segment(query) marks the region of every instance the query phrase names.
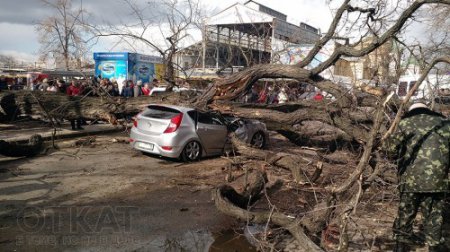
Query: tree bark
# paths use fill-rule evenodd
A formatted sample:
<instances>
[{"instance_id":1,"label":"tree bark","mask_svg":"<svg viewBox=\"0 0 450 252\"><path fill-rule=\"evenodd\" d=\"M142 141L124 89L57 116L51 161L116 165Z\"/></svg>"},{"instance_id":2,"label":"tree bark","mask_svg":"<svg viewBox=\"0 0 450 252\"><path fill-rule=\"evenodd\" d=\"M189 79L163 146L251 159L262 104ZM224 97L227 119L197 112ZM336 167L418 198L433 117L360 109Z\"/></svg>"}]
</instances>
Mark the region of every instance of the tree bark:
<instances>
[{"instance_id":1,"label":"tree bark","mask_svg":"<svg viewBox=\"0 0 450 252\"><path fill-rule=\"evenodd\" d=\"M44 118L49 116L58 119L74 119L81 118L106 121L115 124L118 118L135 115L149 104L172 104L191 107L191 102L197 95L191 92L169 93L151 97L143 96L134 98L112 97L105 96L99 97L89 96L85 97L77 96L68 96L63 94L34 91L13 91L0 93L0 108L5 114L2 118L12 120L15 116L23 114L40 116ZM268 129L281 132L295 132L294 126L303 122L312 120L319 121L340 129L346 134L345 141L350 142L354 141L359 142L365 138L372 119L370 109L353 108L338 108L327 104L327 101L319 102L304 100L293 103L274 105L233 103L222 101L210 107L223 113L233 114L240 117L252 119L257 119L266 123ZM40 105L45 107L45 112Z\"/></svg>"},{"instance_id":2,"label":"tree bark","mask_svg":"<svg viewBox=\"0 0 450 252\"><path fill-rule=\"evenodd\" d=\"M282 213L274 212L251 212L235 205L231 195L240 195L232 187L226 185L218 187L214 192L214 198L217 209L227 215L246 221L250 221L254 223L264 224L270 221L276 225L283 227L291 233L297 241L299 246L308 251L323 251L320 247L310 240L297 220L290 218Z\"/></svg>"},{"instance_id":3,"label":"tree bark","mask_svg":"<svg viewBox=\"0 0 450 252\"><path fill-rule=\"evenodd\" d=\"M272 165L291 171L295 181L300 184L313 183L319 178L316 173L316 176L308 175L305 169L302 169L311 163L311 161L301 156L289 154L288 153L276 152L258 149L247 146L236 138L232 136L232 141L233 145L237 150L241 154L250 159L263 160Z\"/></svg>"},{"instance_id":4,"label":"tree bark","mask_svg":"<svg viewBox=\"0 0 450 252\"><path fill-rule=\"evenodd\" d=\"M56 119L75 119L79 118L103 120L115 124L118 118L131 115L135 115L149 104L158 104L163 103L183 105L188 103L193 95L191 92L183 93L172 93L155 96L143 96L135 98L111 97L81 96L68 96L64 94L35 91L12 91L8 92L0 93L0 108L5 112L5 117L11 120L16 116L21 114L42 116L44 118L48 117L46 112L42 109L39 103L43 105L50 116Z\"/></svg>"},{"instance_id":5,"label":"tree bark","mask_svg":"<svg viewBox=\"0 0 450 252\"><path fill-rule=\"evenodd\" d=\"M255 104L227 103L218 103L211 106L212 109L225 113L229 113L239 117L259 120L265 123L268 129L275 131L295 132L294 126L306 121L319 121L339 129L346 133L344 140L348 142L356 141L357 142L364 142L372 122L372 118L373 110L362 108L345 109L332 106L327 104L327 101L322 102L318 102L310 100L305 100L292 103L275 105Z\"/></svg>"}]
</instances>

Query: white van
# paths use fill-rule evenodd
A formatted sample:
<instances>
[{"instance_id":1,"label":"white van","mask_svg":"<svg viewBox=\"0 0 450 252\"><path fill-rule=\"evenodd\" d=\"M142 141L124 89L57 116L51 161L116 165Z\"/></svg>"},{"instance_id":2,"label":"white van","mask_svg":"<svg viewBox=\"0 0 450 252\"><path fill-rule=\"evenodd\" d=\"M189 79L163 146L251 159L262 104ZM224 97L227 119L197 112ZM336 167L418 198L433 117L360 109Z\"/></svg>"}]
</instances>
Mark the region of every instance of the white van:
<instances>
[{"instance_id":1,"label":"white van","mask_svg":"<svg viewBox=\"0 0 450 252\"><path fill-rule=\"evenodd\" d=\"M441 90L445 90L450 88L450 75L442 75L430 74L422 83L413 95L411 99L420 99L422 98L429 99L432 97L437 97L442 95ZM396 93L400 98L404 98L420 78L422 76L419 74L411 74L405 75L400 77L399 82L396 88Z\"/></svg>"},{"instance_id":2,"label":"white van","mask_svg":"<svg viewBox=\"0 0 450 252\"><path fill-rule=\"evenodd\" d=\"M166 87L155 87L153 88L152 88L149 95L151 96L156 94L157 93L162 93L166 92ZM177 87L175 86L172 91L175 92L179 92L186 91L190 90L197 91L196 89L191 89L183 87Z\"/></svg>"}]
</instances>

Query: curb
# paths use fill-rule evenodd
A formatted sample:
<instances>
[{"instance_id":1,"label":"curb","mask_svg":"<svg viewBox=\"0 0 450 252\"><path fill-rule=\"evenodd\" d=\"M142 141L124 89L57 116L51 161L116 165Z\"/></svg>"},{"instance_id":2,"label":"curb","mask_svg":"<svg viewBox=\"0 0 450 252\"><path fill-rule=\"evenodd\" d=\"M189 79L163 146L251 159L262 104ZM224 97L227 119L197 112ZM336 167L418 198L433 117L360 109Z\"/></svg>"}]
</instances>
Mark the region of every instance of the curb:
<instances>
[{"instance_id":1,"label":"curb","mask_svg":"<svg viewBox=\"0 0 450 252\"><path fill-rule=\"evenodd\" d=\"M102 129L95 130L89 131L90 130L72 131L68 132L60 133L57 132L55 136L55 140L59 140L73 138L84 136L86 136L104 134L117 132L124 131L124 127L114 127L116 128ZM31 135L26 138L22 137L19 137L6 139L3 141L10 142L14 142L20 144L27 144ZM44 134L35 133L41 135L43 140L46 141L51 141L52 139L52 134L47 132Z\"/></svg>"}]
</instances>

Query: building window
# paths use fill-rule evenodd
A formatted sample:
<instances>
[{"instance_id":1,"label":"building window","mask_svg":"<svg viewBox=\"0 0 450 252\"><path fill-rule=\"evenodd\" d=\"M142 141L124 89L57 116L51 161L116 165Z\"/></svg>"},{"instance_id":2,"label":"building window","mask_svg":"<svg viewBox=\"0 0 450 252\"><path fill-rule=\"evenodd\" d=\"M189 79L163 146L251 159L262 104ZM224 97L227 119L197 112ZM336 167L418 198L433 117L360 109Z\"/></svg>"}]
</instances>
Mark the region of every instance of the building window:
<instances>
[{"instance_id":1,"label":"building window","mask_svg":"<svg viewBox=\"0 0 450 252\"><path fill-rule=\"evenodd\" d=\"M405 96L407 93L407 82L400 82L398 87L398 91L397 92L398 96Z\"/></svg>"},{"instance_id":2,"label":"building window","mask_svg":"<svg viewBox=\"0 0 450 252\"><path fill-rule=\"evenodd\" d=\"M411 90L416 83L416 81L411 81L409 84L409 89L407 90ZM414 96L416 96L418 94L418 90L416 90L413 95Z\"/></svg>"}]
</instances>

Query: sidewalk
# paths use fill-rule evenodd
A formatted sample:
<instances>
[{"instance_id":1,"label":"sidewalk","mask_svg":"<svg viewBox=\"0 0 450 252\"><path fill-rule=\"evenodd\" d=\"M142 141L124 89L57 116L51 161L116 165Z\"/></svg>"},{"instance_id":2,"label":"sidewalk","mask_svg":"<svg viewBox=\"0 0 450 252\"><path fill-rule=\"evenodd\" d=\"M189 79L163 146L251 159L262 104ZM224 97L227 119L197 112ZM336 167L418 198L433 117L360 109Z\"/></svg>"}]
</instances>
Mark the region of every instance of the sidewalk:
<instances>
[{"instance_id":1,"label":"sidewalk","mask_svg":"<svg viewBox=\"0 0 450 252\"><path fill-rule=\"evenodd\" d=\"M48 141L52 139L53 128L43 125L36 125L25 128L11 124L0 124L0 139L9 142L13 142L26 143L33 134L38 134L43 137L44 141ZM108 124L95 124L93 125L87 125L83 126L84 130L71 130L69 125L62 125L62 127L57 129L55 139L60 139L77 137L93 135L116 132L125 131L121 126L115 126Z\"/></svg>"}]
</instances>

